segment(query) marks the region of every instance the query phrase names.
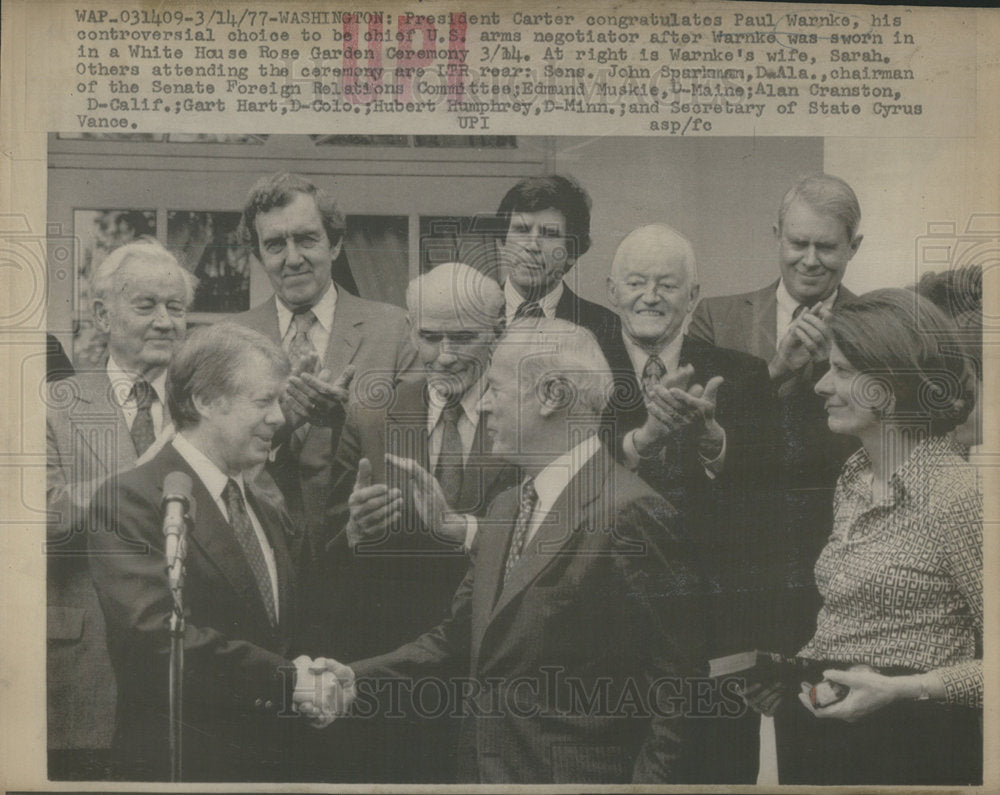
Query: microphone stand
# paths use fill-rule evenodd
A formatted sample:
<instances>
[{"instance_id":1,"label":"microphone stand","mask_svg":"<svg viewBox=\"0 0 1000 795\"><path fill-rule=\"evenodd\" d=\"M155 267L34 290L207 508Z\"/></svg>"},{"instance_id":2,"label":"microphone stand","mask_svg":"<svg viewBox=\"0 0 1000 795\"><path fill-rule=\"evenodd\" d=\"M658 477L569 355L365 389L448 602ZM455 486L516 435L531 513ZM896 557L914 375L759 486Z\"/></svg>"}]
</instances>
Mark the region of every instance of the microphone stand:
<instances>
[{"instance_id":1,"label":"microphone stand","mask_svg":"<svg viewBox=\"0 0 1000 795\"><path fill-rule=\"evenodd\" d=\"M185 618L183 605L184 561L184 546L186 542L186 523L180 539L178 560L172 561L168 569L168 577L173 604L173 608L169 620L170 654L169 681L169 732L170 778L171 782L180 782L182 778L182 750L184 655Z\"/></svg>"}]
</instances>

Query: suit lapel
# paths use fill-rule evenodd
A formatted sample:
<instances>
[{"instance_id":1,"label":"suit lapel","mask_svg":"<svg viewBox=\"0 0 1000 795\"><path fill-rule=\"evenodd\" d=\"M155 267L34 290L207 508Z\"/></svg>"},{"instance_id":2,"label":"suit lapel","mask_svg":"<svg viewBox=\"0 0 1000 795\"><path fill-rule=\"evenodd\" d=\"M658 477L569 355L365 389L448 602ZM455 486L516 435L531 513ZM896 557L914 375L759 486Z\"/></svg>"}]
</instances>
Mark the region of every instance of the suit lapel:
<instances>
[{"instance_id":1,"label":"suit lapel","mask_svg":"<svg viewBox=\"0 0 1000 795\"><path fill-rule=\"evenodd\" d=\"M743 310L745 315L742 327L751 329L750 352L766 361L770 361L776 353L776 345L777 305L776 298L777 282L747 297Z\"/></svg>"},{"instance_id":2,"label":"suit lapel","mask_svg":"<svg viewBox=\"0 0 1000 795\"><path fill-rule=\"evenodd\" d=\"M109 429L114 428L116 456L112 460L107 456L106 451L94 450L87 438L90 434L78 434L74 445L85 445L91 454L99 464L99 468L87 467L78 471L105 472L106 475L114 474L114 469L105 469L113 466L120 470L134 466L137 457L128 426L123 413L113 393L113 386L106 372L82 373L77 378L80 386L80 400L88 405L78 407L74 412L74 425L79 427L84 423L93 423Z\"/></svg>"},{"instance_id":3,"label":"suit lapel","mask_svg":"<svg viewBox=\"0 0 1000 795\"><path fill-rule=\"evenodd\" d=\"M493 620L534 581L545 568L552 564L572 539L589 530L600 529L590 527L592 516L591 505L603 493L605 479L613 462L602 446L571 480L554 504L528 544L498 598L488 620ZM498 586L502 579L507 557L506 546L495 575Z\"/></svg>"},{"instance_id":4,"label":"suit lapel","mask_svg":"<svg viewBox=\"0 0 1000 795\"><path fill-rule=\"evenodd\" d=\"M329 369L334 378L338 377L346 365L352 361L362 341L364 320L364 314L355 298L344 290L338 290L336 308L324 358L324 366Z\"/></svg>"},{"instance_id":5,"label":"suit lapel","mask_svg":"<svg viewBox=\"0 0 1000 795\"><path fill-rule=\"evenodd\" d=\"M203 483L187 462L172 446L168 444L162 452L164 473L176 470L184 471L192 478L193 484L192 494L196 508L192 533L188 536L192 543L230 586L234 592L243 596L247 604L253 604L259 613L259 618L263 626L267 626L269 622L266 609L258 590L256 580L233 530ZM261 514L257 513L258 518L263 522Z\"/></svg>"}]
</instances>

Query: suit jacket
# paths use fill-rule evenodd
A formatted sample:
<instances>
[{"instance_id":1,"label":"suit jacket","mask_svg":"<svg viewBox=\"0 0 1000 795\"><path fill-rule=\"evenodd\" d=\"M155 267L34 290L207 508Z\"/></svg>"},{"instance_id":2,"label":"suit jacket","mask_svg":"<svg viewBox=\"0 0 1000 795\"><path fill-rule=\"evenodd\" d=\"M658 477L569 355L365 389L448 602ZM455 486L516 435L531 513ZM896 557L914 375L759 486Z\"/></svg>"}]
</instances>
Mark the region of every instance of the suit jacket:
<instances>
[{"instance_id":1,"label":"suit jacket","mask_svg":"<svg viewBox=\"0 0 1000 795\"><path fill-rule=\"evenodd\" d=\"M781 385L779 389L779 415L784 438L779 485L785 494L787 531L786 580L790 588L786 615L781 622L787 629L781 649L794 653L811 637L820 602L813 575L813 566L831 531L833 490L843 462L859 447L856 439L832 433L828 428L823 399L814 393L814 386L827 368L820 363ZM777 286L776 282L759 290L743 294L703 299L696 308L689 329L690 335L710 343L748 352L769 361L776 353ZM856 297L841 285L833 311Z\"/></svg>"},{"instance_id":2,"label":"suit jacket","mask_svg":"<svg viewBox=\"0 0 1000 795\"><path fill-rule=\"evenodd\" d=\"M90 565L107 623L108 642L119 691L114 747L130 778L159 780L168 776L167 738L169 645L168 620L173 605L164 573L164 540L161 530L162 483L169 472L181 471L193 478L194 523L188 536L184 604L187 623L184 642L183 771L186 780L275 780L295 777L284 754L302 723L289 717L294 678L290 673L294 631L297 625L296 578L286 539L296 532L286 516L247 486L247 498L273 547L279 590L279 623L272 627L248 562L232 529L199 478L172 445L167 445L149 462L103 485L93 500L88 536Z\"/></svg>"},{"instance_id":3,"label":"suit jacket","mask_svg":"<svg viewBox=\"0 0 1000 795\"><path fill-rule=\"evenodd\" d=\"M351 362L358 368L351 390L352 399L356 400L391 389L400 375L412 367L416 355L410 342L409 324L402 309L387 304L365 300L340 289L323 364L336 378ZM292 517L306 528L316 549L321 549L330 539L334 531L324 523L324 511L328 498L335 430L306 424L293 434L271 472L283 494ZM275 299L272 295L267 301L236 317L235 321L255 330L281 345Z\"/></svg>"},{"instance_id":4,"label":"suit jacket","mask_svg":"<svg viewBox=\"0 0 1000 795\"><path fill-rule=\"evenodd\" d=\"M112 384L104 367L94 371L85 371L49 385L46 425L47 481L47 647L48 743L50 750L110 748L115 710L114 677L106 646L104 620L91 579L86 556L86 512L94 492L105 479L134 467L137 458L126 420L112 393Z\"/></svg>"},{"instance_id":5,"label":"suit jacket","mask_svg":"<svg viewBox=\"0 0 1000 795\"><path fill-rule=\"evenodd\" d=\"M556 307L555 316L559 319L566 320L586 328L594 334L607 358L614 347L614 337L618 322L618 317L614 312L600 305L582 298L569 289L568 285L564 281L564 288Z\"/></svg>"},{"instance_id":6,"label":"suit jacket","mask_svg":"<svg viewBox=\"0 0 1000 795\"><path fill-rule=\"evenodd\" d=\"M462 689L466 720L459 752L463 779L485 783L573 783L684 781L686 720L679 715L686 692L677 678L699 668L701 657L700 587L692 572L687 545L675 531L675 514L668 504L602 449L583 467L556 502L502 589L503 572L518 506L518 488L507 490L493 502L476 538L472 565L455 595L448 618L416 640L388 654L354 663L363 702L369 708L387 678L403 678L417 687L425 677L455 674L449 683ZM631 692L642 705L635 711L616 708ZM608 709L596 705L604 693Z\"/></svg>"},{"instance_id":7,"label":"suit jacket","mask_svg":"<svg viewBox=\"0 0 1000 795\"><path fill-rule=\"evenodd\" d=\"M381 653L408 640L418 631L431 627L443 616L469 565L464 547L433 536L424 526L411 499L404 499L404 515L396 527L389 528L384 536L363 542L351 551L342 532L331 546L326 561L330 574L322 579L334 586L335 593L327 602L333 609L333 647L341 656L360 657ZM430 471L427 426L428 396L426 380L400 382L389 403L351 404L335 457L333 485L330 491L329 524L343 528L349 517L348 499L353 488L360 458L368 458L372 465L373 482L402 486L385 462L386 452L414 459ZM483 414L466 462L460 499L451 507L458 512L482 515L494 496L517 480L515 467L492 455Z\"/></svg>"},{"instance_id":8,"label":"suit jacket","mask_svg":"<svg viewBox=\"0 0 1000 795\"><path fill-rule=\"evenodd\" d=\"M773 623L770 606L783 539L775 530L780 526L781 495L775 488L782 438L778 425L776 399L764 362L753 356L719 347L685 336L682 343L679 364L694 366L693 383L704 385L716 375L725 378L717 394L716 418L726 432L726 452L723 470L714 478L708 475L699 456L697 435L686 432L678 433L661 456L641 462L637 473L680 512L681 526L691 533L709 591L710 655L719 655L760 646ZM615 381L614 399L607 416L619 440L629 431L640 426L648 419L643 394L619 329L609 362Z\"/></svg>"}]
</instances>

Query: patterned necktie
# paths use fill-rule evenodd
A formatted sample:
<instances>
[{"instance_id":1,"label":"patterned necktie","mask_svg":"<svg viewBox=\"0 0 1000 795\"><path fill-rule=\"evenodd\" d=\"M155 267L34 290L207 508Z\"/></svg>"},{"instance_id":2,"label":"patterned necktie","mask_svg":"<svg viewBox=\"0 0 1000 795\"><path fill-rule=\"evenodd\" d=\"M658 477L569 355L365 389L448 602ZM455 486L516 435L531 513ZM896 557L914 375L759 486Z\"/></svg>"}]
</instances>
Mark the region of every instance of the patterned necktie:
<instances>
[{"instance_id":1,"label":"patterned necktie","mask_svg":"<svg viewBox=\"0 0 1000 795\"><path fill-rule=\"evenodd\" d=\"M317 356L317 350L310 340L308 335L310 330L317 321L317 317L311 309L293 315L292 320L293 336L289 344L288 353L293 372L300 372L302 363L310 358ZM307 367L308 371L312 371L315 367Z\"/></svg>"},{"instance_id":2,"label":"patterned necktie","mask_svg":"<svg viewBox=\"0 0 1000 795\"><path fill-rule=\"evenodd\" d=\"M130 398L135 400L137 412L130 429L130 433L137 456L141 456L148 449L155 439L155 432L151 410L156 394L152 386L145 379L141 378L135 381L130 392Z\"/></svg>"},{"instance_id":3,"label":"patterned necktie","mask_svg":"<svg viewBox=\"0 0 1000 795\"><path fill-rule=\"evenodd\" d=\"M241 490L237 483L230 477L222 494L229 516L230 523L255 579L272 627L277 624L277 614L271 580L260 543L247 510Z\"/></svg>"},{"instance_id":4,"label":"patterned necktie","mask_svg":"<svg viewBox=\"0 0 1000 795\"><path fill-rule=\"evenodd\" d=\"M515 312L514 317L515 320L523 318L534 318L536 319L544 317L544 313L538 301L532 300L527 300L522 302Z\"/></svg>"},{"instance_id":5,"label":"patterned necktie","mask_svg":"<svg viewBox=\"0 0 1000 795\"><path fill-rule=\"evenodd\" d=\"M796 320L808 307L805 303L798 305L795 309L792 314L792 321Z\"/></svg>"},{"instance_id":6,"label":"patterned necktie","mask_svg":"<svg viewBox=\"0 0 1000 795\"><path fill-rule=\"evenodd\" d=\"M462 488L464 469L462 440L457 425L464 412L460 403L444 407L440 420L442 432L440 448L435 469L435 476L441 486L449 506L454 509L457 504Z\"/></svg>"},{"instance_id":7,"label":"patterned necktie","mask_svg":"<svg viewBox=\"0 0 1000 795\"><path fill-rule=\"evenodd\" d=\"M656 355L651 355L648 359L643 369L641 377L644 391L648 393L653 386L659 383L666 372L666 367L660 358Z\"/></svg>"},{"instance_id":8,"label":"patterned necktie","mask_svg":"<svg viewBox=\"0 0 1000 795\"><path fill-rule=\"evenodd\" d=\"M511 572L519 561L523 553L528 531L531 524L531 519L538 500L538 495L533 484L534 477L527 476L521 484L520 497L520 504L504 572L504 585L508 582Z\"/></svg>"}]
</instances>

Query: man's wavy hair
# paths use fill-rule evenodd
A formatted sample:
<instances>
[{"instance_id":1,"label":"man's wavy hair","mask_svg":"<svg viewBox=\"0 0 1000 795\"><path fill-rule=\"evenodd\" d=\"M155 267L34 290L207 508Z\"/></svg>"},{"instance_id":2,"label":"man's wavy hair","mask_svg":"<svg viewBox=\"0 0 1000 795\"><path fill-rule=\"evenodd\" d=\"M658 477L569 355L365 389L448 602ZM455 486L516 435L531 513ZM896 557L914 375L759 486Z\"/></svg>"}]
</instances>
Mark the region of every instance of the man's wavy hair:
<instances>
[{"instance_id":1,"label":"man's wavy hair","mask_svg":"<svg viewBox=\"0 0 1000 795\"><path fill-rule=\"evenodd\" d=\"M591 247L590 224L591 200L586 191L572 179L562 175L553 174L523 179L507 192L501 201L497 214L500 224L500 241L505 243L512 213L538 212L549 209L559 210L566 220L567 255L574 260L584 255Z\"/></svg>"},{"instance_id":2,"label":"man's wavy hair","mask_svg":"<svg viewBox=\"0 0 1000 795\"><path fill-rule=\"evenodd\" d=\"M324 227L330 247L334 247L343 239L346 228L345 218L330 195L310 181L301 176L287 172L279 172L258 180L252 187L245 202L240 225L240 239L260 258L259 240L255 224L258 214L285 207L292 203L299 194L309 195L314 199Z\"/></svg>"}]
</instances>

